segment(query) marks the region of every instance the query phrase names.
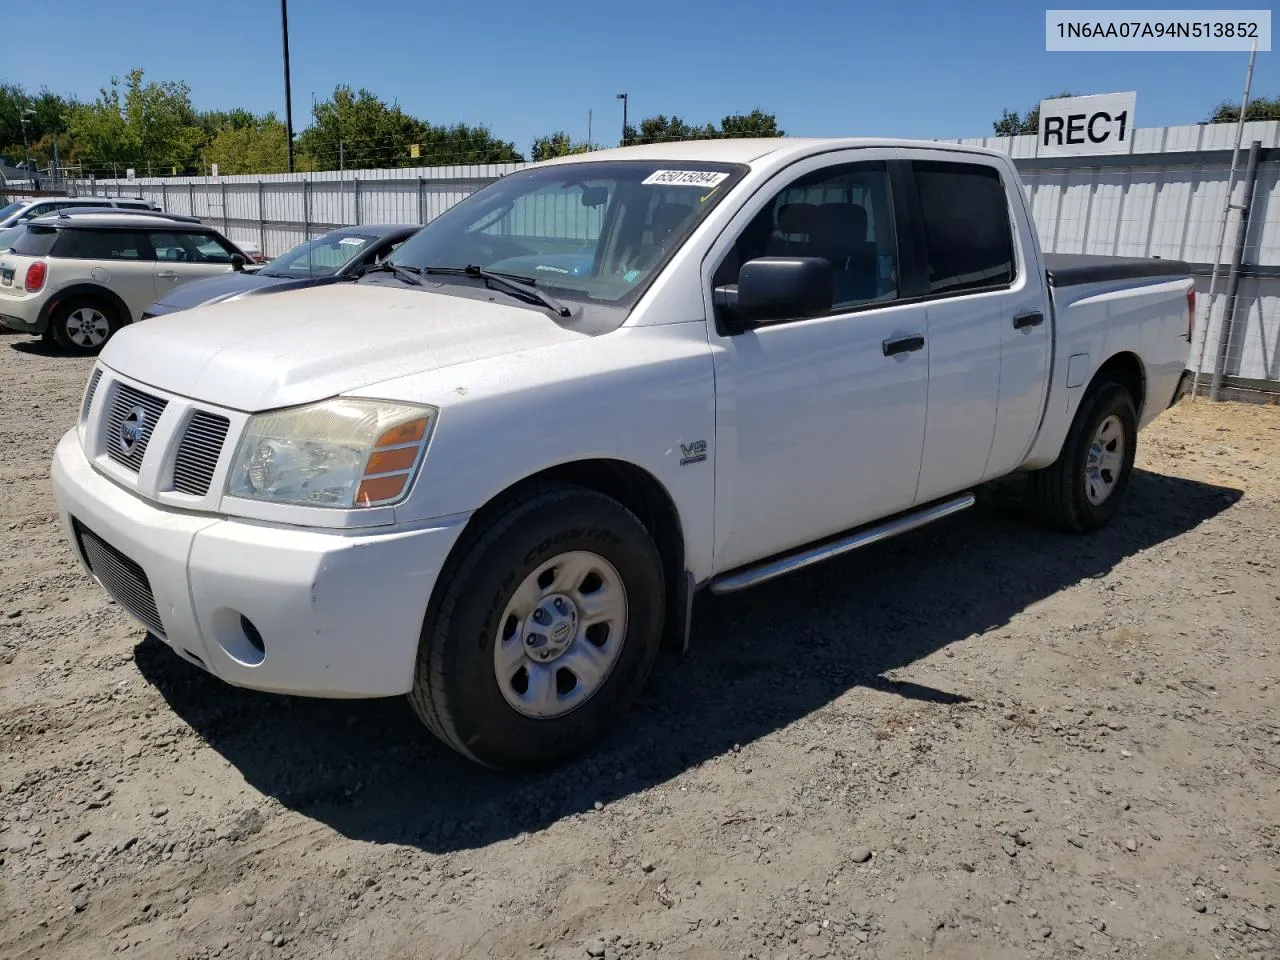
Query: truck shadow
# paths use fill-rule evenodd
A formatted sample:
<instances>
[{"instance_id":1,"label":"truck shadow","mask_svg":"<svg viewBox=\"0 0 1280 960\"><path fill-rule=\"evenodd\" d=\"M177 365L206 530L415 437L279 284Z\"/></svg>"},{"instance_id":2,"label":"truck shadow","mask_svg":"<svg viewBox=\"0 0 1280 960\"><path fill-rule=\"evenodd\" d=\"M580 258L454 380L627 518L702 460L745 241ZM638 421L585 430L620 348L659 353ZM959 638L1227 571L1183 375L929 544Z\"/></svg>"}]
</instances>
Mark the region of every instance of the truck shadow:
<instances>
[{"instance_id":1,"label":"truck shadow","mask_svg":"<svg viewBox=\"0 0 1280 960\"><path fill-rule=\"evenodd\" d=\"M552 771L522 776L495 774L456 757L421 728L404 699L342 702L276 696L231 688L181 660L150 636L135 648L137 665L177 714L263 793L353 839L414 845L434 853L476 847L542 828L561 818L637 792L803 718L858 685L917 699L951 704L967 699L963 689L945 691L889 680L883 676L970 636L1003 624L1026 607L1076 583L1107 574L1123 559L1182 534L1239 500L1240 490L1137 471L1125 509L1113 524L1091 537L1073 537L1047 532L1020 520L1016 494L991 491L968 513L730 598L705 595L696 605L692 646L687 657L662 656L642 699L614 733L590 754Z\"/></svg>"}]
</instances>

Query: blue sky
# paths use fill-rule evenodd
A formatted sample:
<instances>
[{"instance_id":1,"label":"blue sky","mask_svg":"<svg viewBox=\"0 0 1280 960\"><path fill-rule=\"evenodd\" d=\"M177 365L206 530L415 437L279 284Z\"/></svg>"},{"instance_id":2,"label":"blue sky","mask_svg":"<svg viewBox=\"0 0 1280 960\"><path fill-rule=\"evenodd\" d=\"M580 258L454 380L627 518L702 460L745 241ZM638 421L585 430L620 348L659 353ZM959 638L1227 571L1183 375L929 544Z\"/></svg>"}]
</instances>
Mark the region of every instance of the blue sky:
<instances>
[{"instance_id":1,"label":"blue sky","mask_svg":"<svg viewBox=\"0 0 1280 960\"><path fill-rule=\"evenodd\" d=\"M1022 2L850 2L775 3L768 0L651 0L621 4L586 0L446 2L292 0L289 8L295 130L308 123L312 94L322 99L340 82L367 89L434 123L484 123L525 151L534 136L560 128L585 139L590 109L596 142L616 143L622 119L616 92L629 92L631 120L660 112L703 123L758 106L775 113L791 135L986 136L1003 107L1024 110L1062 88L1084 93L1137 90L1137 127L1197 122L1222 100L1239 101L1247 53L1047 53L1044 49L1044 5ZM273 0L221 0L217 4L142 0L105 10L97 0L59 0L54 39L44 40L46 17L36 17L0 55L0 80L92 98L109 77L141 65L150 79L186 79L197 107L283 111L279 8ZM1280 65L1274 52L1259 54L1253 90L1259 95L1280 95Z\"/></svg>"}]
</instances>

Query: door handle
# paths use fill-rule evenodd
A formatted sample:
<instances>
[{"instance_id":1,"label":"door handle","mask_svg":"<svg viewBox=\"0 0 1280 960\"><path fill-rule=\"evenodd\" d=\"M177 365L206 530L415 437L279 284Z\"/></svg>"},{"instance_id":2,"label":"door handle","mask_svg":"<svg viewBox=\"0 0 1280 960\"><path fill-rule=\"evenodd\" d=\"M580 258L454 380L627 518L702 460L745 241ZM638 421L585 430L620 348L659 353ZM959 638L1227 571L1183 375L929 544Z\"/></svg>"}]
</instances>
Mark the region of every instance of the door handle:
<instances>
[{"instance_id":1,"label":"door handle","mask_svg":"<svg viewBox=\"0 0 1280 960\"><path fill-rule=\"evenodd\" d=\"M164 278L169 279L177 277L177 273L174 271L160 271L156 273L156 278Z\"/></svg>"},{"instance_id":2,"label":"door handle","mask_svg":"<svg viewBox=\"0 0 1280 960\"><path fill-rule=\"evenodd\" d=\"M925 339L923 335L916 334L902 337L887 339L881 342L884 356L891 356L904 353L917 351L923 348L925 344Z\"/></svg>"},{"instance_id":3,"label":"door handle","mask_svg":"<svg viewBox=\"0 0 1280 960\"><path fill-rule=\"evenodd\" d=\"M1014 329L1021 329L1033 327L1041 325L1044 321L1044 315L1040 312L1030 312L1018 315L1013 318L1013 325Z\"/></svg>"}]
</instances>

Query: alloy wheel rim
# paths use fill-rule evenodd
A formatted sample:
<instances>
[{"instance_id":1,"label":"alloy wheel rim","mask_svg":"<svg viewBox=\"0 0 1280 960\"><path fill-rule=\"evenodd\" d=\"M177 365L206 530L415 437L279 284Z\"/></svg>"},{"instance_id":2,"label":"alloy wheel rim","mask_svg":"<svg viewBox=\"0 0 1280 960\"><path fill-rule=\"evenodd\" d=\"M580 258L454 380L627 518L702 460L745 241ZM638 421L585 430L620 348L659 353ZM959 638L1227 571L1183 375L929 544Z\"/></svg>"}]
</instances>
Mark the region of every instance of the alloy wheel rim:
<instances>
[{"instance_id":1,"label":"alloy wheel rim","mask_svg":"<svg viewBox=\"0 0 1280 960\"><path fill-rule=\"evenodd\" d=\"M85 307L74 311L69 315L65 325L68 338L73 343L82 347L92 347L100 345L107 339L110 328L106 317L96 309Z\"/></svg>"}]
</instances>

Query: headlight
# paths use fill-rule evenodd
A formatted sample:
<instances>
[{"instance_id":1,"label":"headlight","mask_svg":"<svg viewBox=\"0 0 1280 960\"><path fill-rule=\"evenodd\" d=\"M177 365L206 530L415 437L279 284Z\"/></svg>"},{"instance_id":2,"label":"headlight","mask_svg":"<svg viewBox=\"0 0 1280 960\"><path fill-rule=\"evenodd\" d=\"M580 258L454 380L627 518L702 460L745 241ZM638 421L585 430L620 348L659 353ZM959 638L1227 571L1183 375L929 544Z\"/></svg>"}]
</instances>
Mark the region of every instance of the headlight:
<instances>
[{"instance_id":1,"label":"headlight","mask_svg":"<svg viewBox=\"0 0 1280 960\"><path fill-rule=\"evenodd\" d=\"M434 407L383 401L340 398L312 405L252 416L238 448L228 485L228 495L277 502L339 508L375 506L397 502L405 496L420 463L438 412Z\"/></svg>"}]
</instances>

